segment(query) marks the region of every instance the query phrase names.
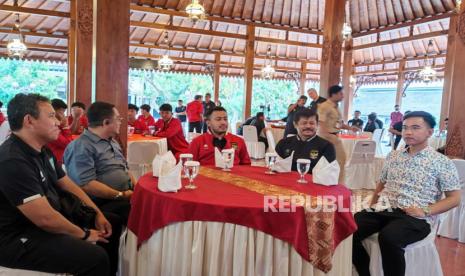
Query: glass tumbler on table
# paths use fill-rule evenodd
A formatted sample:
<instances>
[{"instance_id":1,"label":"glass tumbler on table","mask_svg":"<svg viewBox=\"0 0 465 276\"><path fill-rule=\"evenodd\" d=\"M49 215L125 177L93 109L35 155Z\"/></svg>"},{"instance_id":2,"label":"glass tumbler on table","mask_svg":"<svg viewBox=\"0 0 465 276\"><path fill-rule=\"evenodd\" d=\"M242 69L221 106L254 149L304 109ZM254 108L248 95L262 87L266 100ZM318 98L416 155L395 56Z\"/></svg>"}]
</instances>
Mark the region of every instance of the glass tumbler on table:
<instances>
[{"instance_id":1,"label":"glass tumbler on table","mask_svg":"<svg viewBox=\"0 0 465 276\"><path fill-rule=\"evenodd\" d=\"M186 161L184 165L186 169L185 168L185 172L189 180L189 184L185 186L185 189L192 190L197 188L198 187L194 184L194 180L198 174L200 166L200 163L197 161Z\"/></svg>"},{"instance_id":2,"label":"glass tumbler on table","mask_svg":"<svg viewBox=\"0 0 465 276\"><path fill-rule=\"evenodd\" d=\"M304 177L307 172L309 171L311 162L309 159L297 159L297 170L300 175L300 179L296 182L303 184L308 183L308 181L306 181Z\"/></svg>"}]
</instances>

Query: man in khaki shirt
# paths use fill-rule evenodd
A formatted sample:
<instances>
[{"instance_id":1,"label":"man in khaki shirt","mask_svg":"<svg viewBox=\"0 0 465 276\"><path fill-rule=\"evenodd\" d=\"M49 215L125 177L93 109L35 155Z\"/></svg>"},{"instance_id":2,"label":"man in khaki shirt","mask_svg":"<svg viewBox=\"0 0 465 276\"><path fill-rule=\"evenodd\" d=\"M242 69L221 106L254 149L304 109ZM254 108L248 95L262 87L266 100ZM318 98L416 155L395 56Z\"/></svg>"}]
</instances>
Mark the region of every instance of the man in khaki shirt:
<instances>
[{"instance_id":1,"label":"man in khaki shirt","mask_svg":"<svg viewBox=\"0 0 465 276\"><path fill-rule=\"evenodd\" d=\"M343 98L343 87L336 85L329 88L327 101L323 102L318 106L319 124L318 135L323 138L329 141L334 145L336 152L336 159L340 167L339 183L345 183L345 178L344 171L346 160L346 155L341 141L336 134L342 129L346 129L354 131L359 131L359 129L355 127L351 127L343 123L341 114L338 108L338 104Z\"/></svg>"}]
</instances>

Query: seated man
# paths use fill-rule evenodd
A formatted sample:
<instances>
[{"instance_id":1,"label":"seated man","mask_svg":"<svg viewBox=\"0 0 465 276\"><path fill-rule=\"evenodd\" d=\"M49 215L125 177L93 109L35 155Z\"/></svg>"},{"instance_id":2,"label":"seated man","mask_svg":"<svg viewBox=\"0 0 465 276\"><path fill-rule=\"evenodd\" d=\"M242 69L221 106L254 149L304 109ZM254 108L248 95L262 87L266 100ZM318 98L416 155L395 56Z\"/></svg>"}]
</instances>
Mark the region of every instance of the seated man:
<instances>
[{"instance_id":1,"label":"seated man","mask_svg":"<svg viewBox=\"0 0 465 276\"><path fill-rule=\"evenodd\" d=\"M228 128L228 118L226 110L222 107L214 107L205 115L207 124L209 131L193 139L189 146L188 152L193 154L193 159L200 162L203 165L215 165L215 147L220 150L233 148L235 150L234 159L234 165L249 165L251 162L244 140L237 136L227 132Z\"/></svg>"},{"instance_id":2,"label":"seated man","mask_svg":"<svg viewBox=\"0 0 465 276\"><path fill-rule=\"evenodd\" d=\"M48 143L47 146L50 149L57 160L60 166L63 164L63 156L65 149L69 143L73 140L66 116L64 115L67 108L67 104L60 99L54 99L50 102L55 111L55 115L56 119L60 122L58 139L54 141Z\"/></svg>"},{"instance_id":3,"label":"seated man","mask_svg":"<svg viewBox=\"0 0 465 276\"><path fill-rule=\"evenodd\" d=\"M172 108L171 104L162 104L159 109L161 118L155 123L156 131L155 136L159 137L163 137L167 138L168 145L168 149L178 158L179 154L187 152L189 144L187 142L184 135L181 123L179 119L173 117Z\"/></svg>"},{"instance_id":4,"label":"seated man","mask_svg":"<svg viewBox=\"0 0 465 276\"><path fill-rule=\"evenodd\" d=\"M71 132L72 134L79 135L88 127L88 121L87 117L85 113L86 106L83 103L79 102L74 102L71 106L71 114L68 118L68 125L70 126Z\"/></svg>"},{"instance_id":5,"label":"seated man","mask_svg":"<svg viewBox=\"0 0 465 276\"><path fill-rule=\"evenodd\" d=\"M132 104L128 104L128 126L134 127L134 133L139 134L145 134L149 131L147 125L136 117L139 109L136 105Z\"/></svg>"},{"instance_id":6,"label":"seated man","mask_svg":"<svg viewBox=\"0 0 465 276\"><path fill-rule=\"evenodd\" d=\"M383 129L383 122L382 124L381 120L377 119L377 114L373 112L368 115L368 121L363 131L368 132L372 132L372 133L377 129Z\"/></svg>"},{"instance_id":7,"label":"seated man","mask_svg":"<svg viewBox=\"0 0 465 276\"><path fill-rule=\"evenodd\" d=\"M59 123L55 117L55 112L48 99L37 94L17 94L8 104L8 119L13 134L0 147L0 266L58 274L87 275L110 275L110 264L108 255L112 256L112 276L116 273L118 253L118 246L122 226L101 211L81 189L67 177L51 153L44 145L57 139L59 132ZM70 217L65 217L62 202L64 193L71 194L96 211L94 226L79 225ZM112 221L111 225L105 217Z\"/></svg>"},{"instance_id":8,"label":"seated man","mask_svg":"<svg viewBox=\"0 0 465 276\"><path fill-rule=\"evenodd\" d=\"M296 113L294 117L294 124L298 135L285 138L279 141L276 147L276 153L282 158L287 158L294 152L292 163L292 170L296 171L297 169L296 163L297 159L309 159L311 162L309 173L311 174L314 167L322 156L323 156L330 162L334 161L336 157L334 146L329 142L321 137L317 136L318 122L318 115L314 110L306 109Z\"/></svg>"},{"instance_id":9,"label":"seated man","mask_svg":"<svg viewBox=\"0 0 465 276\"><path fill-rule=\"evenodd\" d=\"M353 119L349 120L348 123L349 126L355 127L361 130L363 129L363 127L364 121L360 119L361 113L361 112L357 110L354 112L354 116Z\"/></svg>"},{"instance_id":10,"label":"seated man","mask_svg":"<svg viewBox=\"0 0 465 276\"><path fill-rule=\"evenodd\" d=\"M257 112L256 116L254 116L246 120L241 126L238 132L239 135L242 135L243 131L243 127L246 125L251 125L256 127L258 140L259 142L263 142L265 145L266 150L268 147L268 139L267 141L265 130L266 132L265 121L265 117L263 112Z\"/></svg>"},{"instance_id":11,"label":"seated man","mask_svg":"<svg viewBox=\"0 0 465 276\"><path fill-rule=\"evenodd\" d=\"M146 125L146 126L148 130L150 126L154 126L155 124L155 120L153 116L151 114L151 109L150 105L146 104L145 104L140 107L142 113L143 114L139 115L138 120L140 121Z\"/></svg>"},{"instance_id":12,"label":"seated man","mask_svg":"<svg viewBox=\"0 0 465 276\"><path fill-rule=\"evenodd\" d=\"M65 165L69 175L73 181L77 183L86 193L90 195L95 203L104 211L113 213L121 218L126 226L130 209L130 200L132 193L132 188L135 183L134 179L129 172L127 163L120 146L114 139L119 134L122 118L119 114L118 110L112 104L103 102L94 102L89 108L88 113L89 127L80 137L69 144L65 151L64 158Z\"/></svg>"},{"instance_id":13,"label":"seated man","mask_svg":"<svg viewBox=\"0 0 465 276\"><path fill-rule=\"evenodd\" d=\"M369 270L369 256L362 245L363 240L375 233L379 233L378 239L381 252L384 275L405 275L404 247L421 240L428 236L437 215L457 206L460 202L460 192L461 186L456 168L451 160L437 152L428 145L428 138L432 135L435 124L434 116L422 110L408 113L403 119L403 127L402 136L409 148L392 152L388 155L377 187L371 201L371 207L377 204L376 209L371 208L355 214L355 220L359 229L353 234L353 262L360 276L370 275ZM441 199L444 192L445 198Z\"/></svg>"}]
</instances>

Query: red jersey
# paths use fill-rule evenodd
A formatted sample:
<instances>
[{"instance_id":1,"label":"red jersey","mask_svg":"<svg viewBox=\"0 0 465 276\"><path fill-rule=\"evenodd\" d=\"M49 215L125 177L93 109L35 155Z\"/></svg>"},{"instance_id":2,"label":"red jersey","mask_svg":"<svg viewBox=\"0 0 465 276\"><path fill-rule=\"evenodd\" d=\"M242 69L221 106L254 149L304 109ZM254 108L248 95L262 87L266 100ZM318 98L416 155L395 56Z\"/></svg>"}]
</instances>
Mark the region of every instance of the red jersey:
<instances>
[{"instance_id":1,"label":"red jersey","mask_svg":"<svg viewBox=\"0 0 465 276\"><path fill-rule=\"evenodd\" d=\"M60 127L60 132L57 140L49 143L47 145L54 155L59 163L60 164L62 164L63 155L66 148L69 143L73 140L70 129L61 129Z\"/></svg>"},{"instance_id":2,"label":"red jersey","mask_svg":"<svg viewBox=\"0 0 465 276\"><path fill-rule=\"evenodd\" d=\"M0 127L5 120L5 118L2 112L0 110Z\"/></svg>"},{"instance_id":3,"label":"red jersey","mask_svg":"<svg viewBox=\"0 0 465 276\"><path fill-rule=\"evenodd\" d=\"M186 108L186 112L187 116L189 122L197 122L202 121L203 115L203 104L200 102L195 100L187 104Z\"/></svg>"},{"instance_id":4,"label":"red jersey","mask_svg":"<svg viewBox=\"0 0 465 276\"><path fill-rule=\"evenodd\" d=\"M201 165L215 165L215 157L213 141L214 136L211 133L207 132L193 139L190 144L188 152L193 154L193 160L199 161ZM241 137L234 135L228 132L223 139L226 139L226 144L224 148L225 149L235 148L234 161L234 165L247 165L252 164L244 141Z\"/></svg>"},{"instance_id":5,"label":"red jersey","mask_svg":"<svg viewBox=\"0 0 465 276\"><path fill-rule=\"evenodd\" d=\"M78 135L82 134L83 130L88 128L88 119L86 115L82 115L79 120L79 126L76 132L72 133L73 134L78 134ZM69 117L68 115L68 125L71 126L74 120L74 119L71 114Z\"/></svg>"},{"instance_id":6,"label":"red jersey","mask_svg":"<svg viewBox=\"0 0 465 276\"><path fill-rule=\"evenodd\" d=\"M168 149L172 151L173 155L177 156L180 153L186 153L189 145L186 140L183 132L182 127L180 120L176 118L172 118L166 123L160 118L156 123L156 129L159 131L154 135L158 137L163 137L167 138Z\"/></svg>"},{"instance_id":7,"label":"red jersey","mask_svg":"<svg viewBox=\"0 0 465 276\"><path fill-rule=\"evenodd\" d=\"M134 127L135 130L134 133L139 134L143 134L148 131L148 128L146 124L141 120L136 119L134 122L132 122L128 121L128 126Z\"/></svg>"},{"instance_id":8,"label":"red jersey","mask_svg":"<svg viewBox=\"0 0 465 276\"><path fill-rule=\"evenodd\" d=\"M149 126L155 126L155 120L152 115L149 115L146 119L144 115L139 115L137 119L138 120L146 125L147 129L148 129Z\"/></svg>"}]
</instances>

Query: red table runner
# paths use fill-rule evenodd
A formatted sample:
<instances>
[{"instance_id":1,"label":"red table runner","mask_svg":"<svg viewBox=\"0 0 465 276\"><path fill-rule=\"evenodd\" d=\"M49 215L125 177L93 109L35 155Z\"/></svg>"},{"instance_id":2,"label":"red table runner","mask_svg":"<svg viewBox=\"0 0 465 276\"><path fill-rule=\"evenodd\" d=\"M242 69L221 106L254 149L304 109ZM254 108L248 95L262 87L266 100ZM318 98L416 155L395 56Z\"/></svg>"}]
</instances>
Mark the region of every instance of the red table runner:
<instances>
[{"instance_id":1,"label":"red table runner","mask_svg":"<svg viewBox=\"0 0 465 276\"><path fill-rule=\"evenodd\" d=\"M264 212L264 195L309 195L313 197L322 196L342 196L344 207L349 208L351 191L340 185L329 187L311 183L307 184L297 184L298 174L294 172L272 175L264 174L265 168L261 167L241 166L235 166L232 173L227 173L211 167L202 167L199 176L194 180L198 188L192 191L182 189L176 193L162 193L157 188L157 179L149 174L141 177L131 200L132 206L128 224L128 228L137 236L139 246L151 237L154 232L174 222L193 221L210 221L230 223L246 226L263 232L290 243L301 256L325 273L331 269L331 258L337 245L349 236L357 229L351 212L339 212L308 211L302 206L298 206L294 212ZM183 185L187 185L187 180L183 179ZM311 175L306 175L307 180L311 179Z\"/></svg>"}]
</instances>

